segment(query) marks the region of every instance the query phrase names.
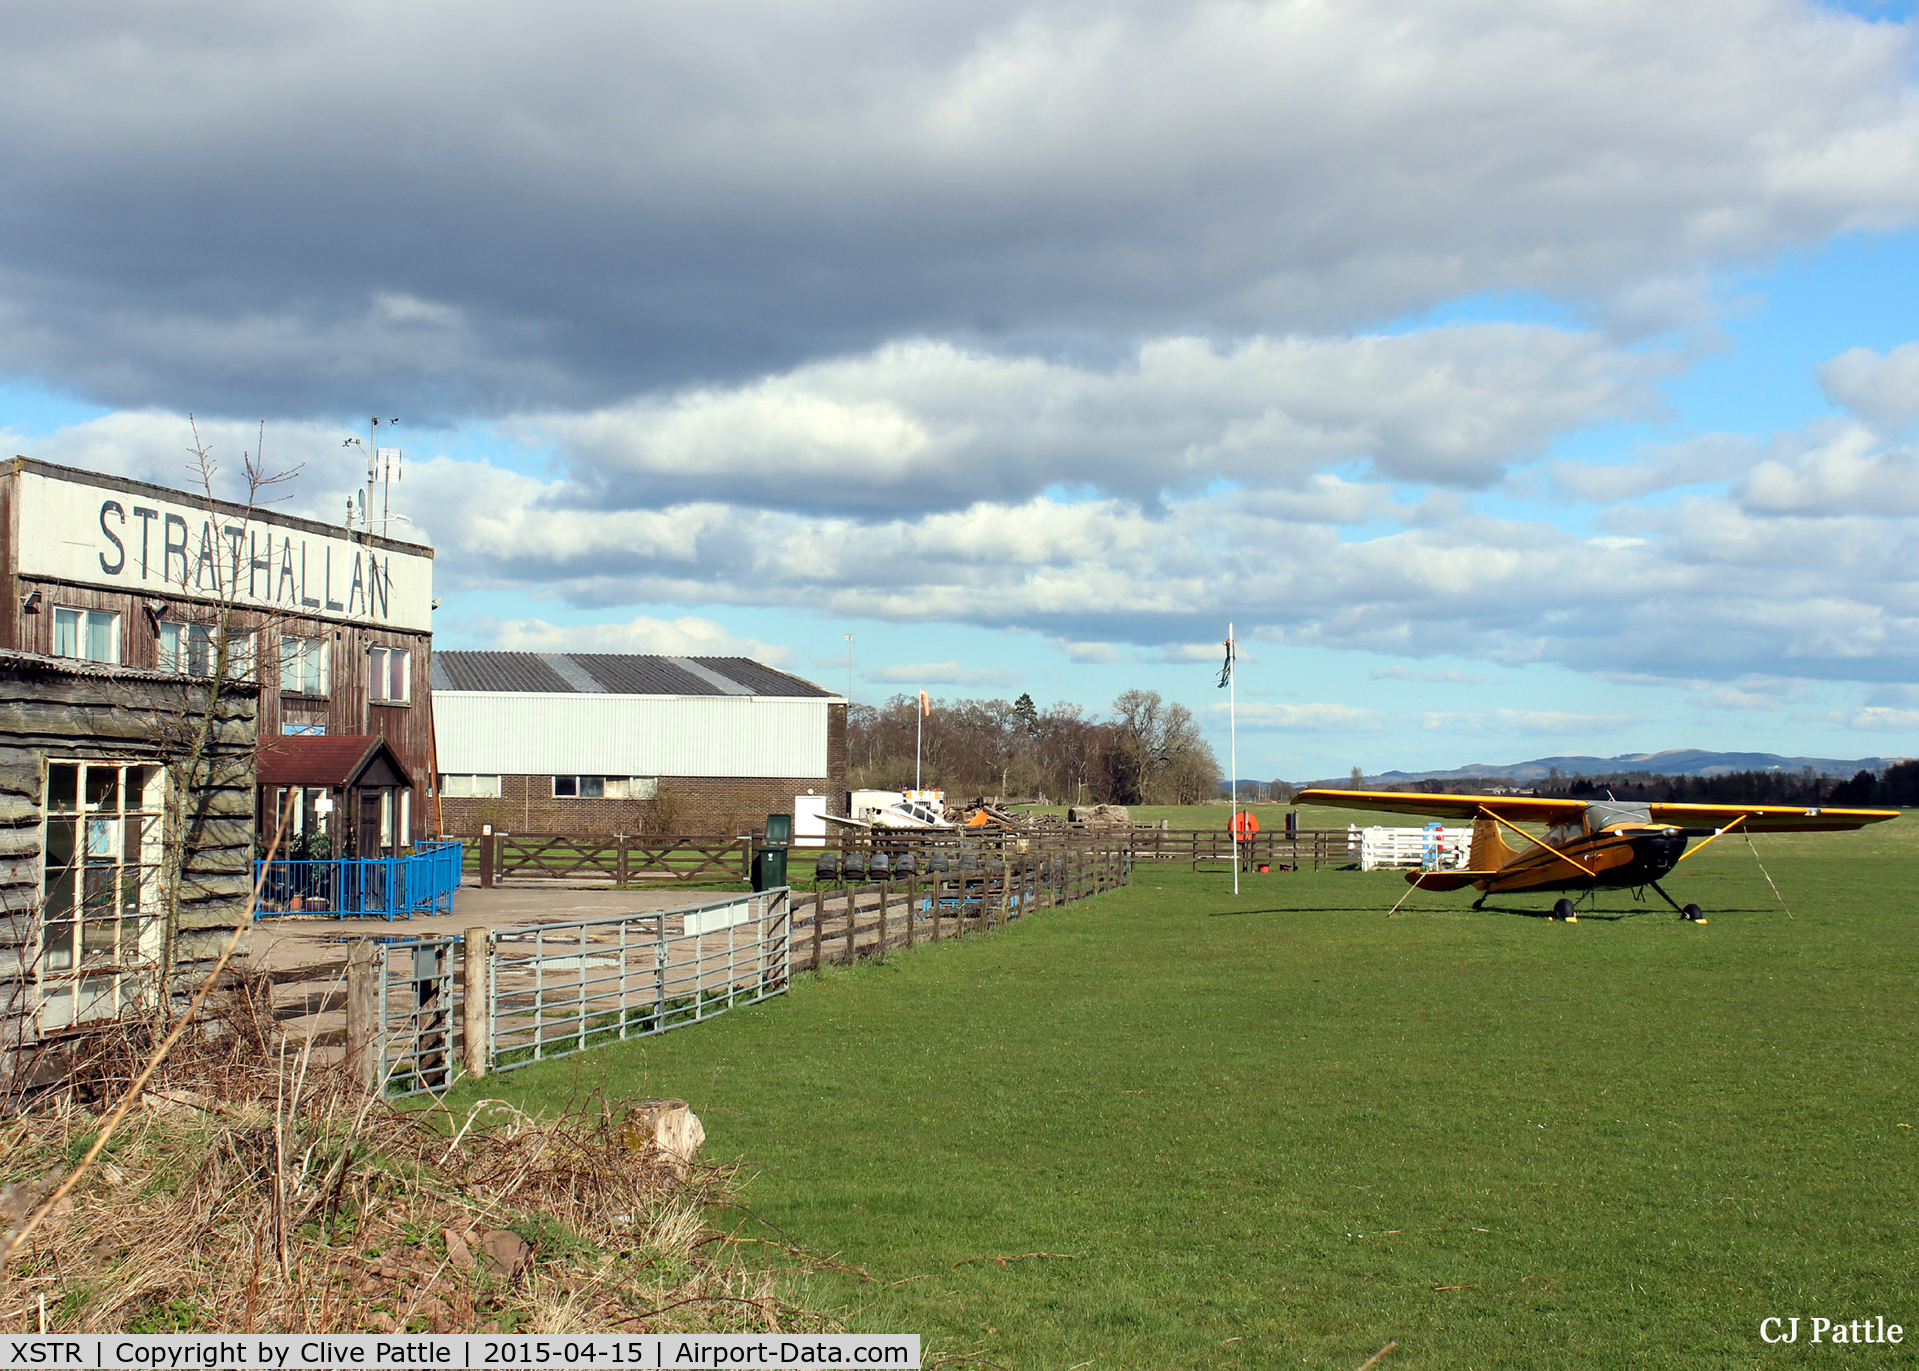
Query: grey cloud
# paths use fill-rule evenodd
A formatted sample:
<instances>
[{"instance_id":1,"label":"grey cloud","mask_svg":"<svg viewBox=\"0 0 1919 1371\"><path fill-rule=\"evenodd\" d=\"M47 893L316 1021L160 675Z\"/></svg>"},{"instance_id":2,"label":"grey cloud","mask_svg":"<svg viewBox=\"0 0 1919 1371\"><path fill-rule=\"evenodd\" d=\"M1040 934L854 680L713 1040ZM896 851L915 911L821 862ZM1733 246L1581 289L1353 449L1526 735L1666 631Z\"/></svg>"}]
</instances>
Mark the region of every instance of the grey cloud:
<instances>
[{"instance_id":1,"label":"grey cloud","mask_svg":"<svg viewBox=\"0 0 1919 1371\"><path fill-rule=\"evenodd\" d=\"M0 63L0 369L121 406L169 405L282 418L383 407L419 420L605 405L703 383L728 384L921 336L1019 354L1188 334L1233 337L1341 330L1479 290L1526 290L1604 302L1633 328L1697 316L1685 283L1706 267L1844 230L1910 223L1919 197L1908 30L1778 0L1596 6L1362 3L1333 6L1031 3L928 7L733 3L258 7L233 1L154 7L124 2L14 12Z\"/></svg>"}]
</instances>

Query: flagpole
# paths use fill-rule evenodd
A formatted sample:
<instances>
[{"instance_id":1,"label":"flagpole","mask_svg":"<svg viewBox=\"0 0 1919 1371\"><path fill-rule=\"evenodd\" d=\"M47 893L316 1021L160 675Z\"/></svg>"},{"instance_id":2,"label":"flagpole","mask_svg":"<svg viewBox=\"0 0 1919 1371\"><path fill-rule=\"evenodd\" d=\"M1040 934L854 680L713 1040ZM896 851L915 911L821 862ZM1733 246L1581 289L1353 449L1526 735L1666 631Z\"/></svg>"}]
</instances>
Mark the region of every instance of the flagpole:
<instances>
[{"instance_id":1,"label":"flagpole","mask_svg":"<svg viewBox=\"0 0 1919 1371\"><path fill-rule=\"evenodd\" d=\"M1236 682L1230 672L1228 677L1230 730L1229 735L1230 769L1232 773L1231 790L1232 817L1229 821L1229 831L1232 835L1234 890L1236 897L1240 892L1240 840L1238 832L1236 729ZM1234 625L1229 621L1227 644L1229 667L1233 656Z\"/></svg>"},{"instance_id":2,"label":"flagpole","mask_svg":"<svg viewBox=\"0 0 1919 1371\"><path fill-rule=\"evenodd\" d=\"M921 758L922 760L923 725L927 710L926 694L922 687L919 693L919 708L916 712L916 755L915 790L923 789Z\"/></svg>"}]
</instances>

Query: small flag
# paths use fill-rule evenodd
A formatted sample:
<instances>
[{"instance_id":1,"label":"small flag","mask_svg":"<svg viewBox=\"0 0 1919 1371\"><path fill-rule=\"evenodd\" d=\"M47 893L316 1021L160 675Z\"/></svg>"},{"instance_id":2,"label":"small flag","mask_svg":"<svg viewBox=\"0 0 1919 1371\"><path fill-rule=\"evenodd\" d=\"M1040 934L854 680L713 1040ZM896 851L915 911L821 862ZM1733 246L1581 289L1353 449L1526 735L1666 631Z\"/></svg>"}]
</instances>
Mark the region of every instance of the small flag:
<instances>
[{"instance_id":1,"label":"small flag","mask_svg":"<svg viewBox=\"0 0 1919 1371\"><path fill-rule=\"evenodd\" d=\"M1230 636L1224 643L1225 653L1224 661L1221 668L1217 684L1219 688L1227 688L1231 680L1235 653L1233 640Z\"/></svg>"},{"instance_id":2,"label":"small flag","mask_svg":"<svg viewBox=\"0 0 1919 1371\"><path fill-rule=\"evenodd\" d=\"M930 717L930 701L926 690L919 690L919 701L921 709L921 714L923 718Z\"/></svg>"}]
</instances>

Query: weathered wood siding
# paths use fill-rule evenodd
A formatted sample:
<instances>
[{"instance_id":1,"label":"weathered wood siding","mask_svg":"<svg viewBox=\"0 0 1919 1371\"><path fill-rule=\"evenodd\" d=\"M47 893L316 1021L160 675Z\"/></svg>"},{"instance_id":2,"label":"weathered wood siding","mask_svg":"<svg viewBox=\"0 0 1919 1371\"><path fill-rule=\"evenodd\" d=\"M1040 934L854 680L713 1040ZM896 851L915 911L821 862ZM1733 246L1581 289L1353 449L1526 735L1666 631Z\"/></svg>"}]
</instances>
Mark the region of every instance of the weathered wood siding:
<instances>
[{"instance_id":1,"label":"weathered wood siding","mask_svg":"<svg viewBox=\"0 0 1919 1371\"><path fill-rule=\"evenodd\" d=\"M47 768L50 760L166 765L184 757L208 704L208 683L131 668L42 659L0 650L0 1043L10 1045L32 1040L32 995L22 996L22 974L31 969L40 940ZM244 915L251 875L258 692L249 685L225 690L213 708L206 758L196 788L170 799L174 820L186 826L184 861L177 872L162 872L162 881L176 880L181 899L174 953L174 980L190 979L194 966L216 956Z\"/></svg>"}]
</instances>

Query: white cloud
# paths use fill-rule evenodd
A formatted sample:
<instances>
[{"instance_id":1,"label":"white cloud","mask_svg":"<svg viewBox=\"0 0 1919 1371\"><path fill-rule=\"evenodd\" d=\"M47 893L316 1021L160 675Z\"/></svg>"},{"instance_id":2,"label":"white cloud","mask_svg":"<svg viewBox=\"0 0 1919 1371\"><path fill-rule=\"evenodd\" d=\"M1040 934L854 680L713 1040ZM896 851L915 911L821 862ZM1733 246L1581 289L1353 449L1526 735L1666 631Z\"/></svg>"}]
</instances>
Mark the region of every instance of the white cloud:
<instances>
[{"instance_id":1,"label":"white cloud","mask_svg":"<svg viewBox=\"0 0 1919 1371\"><path fill-rule=\"evenodd\" d=\"M1910 451L1884 451L1879 434L1864 425L1846 424L1816 426L1808 435L1812 443L1754 466L1737 493L1744 508L1770 514L1847 515L1908 515L1919 513L1919 457Z\"/></svg>"},{"instance_id":2,"label":"white cloud","mask_svg":"<svg viewBox=\"0 0 1919 1371\"><path fill-rule=\"evenodd\" d=\"M878 683L921 685L978 685L1013 686L1021 681L1022 673L979 668L969 668L955 661L899 665L861 672L866 679Z\"/></svg>"},{"instance_id":3,"label":"white cloud","mask_svg":"<svg viewBox=\"0 0 1919 1371\"><path fill-rule=\"evenodd\" d=\"M1919 709L1903 709L1887 707L1863 707L1848 714L1843 713L1833 716L1835 721L1855 730L1910 733L1919 732Z\"/></svg>"},{"instance_id":4,"label":"white cloud","mask_svg":"<svg viewBox=\"0 0 1919 1371\"><path fill-rule=\"evenodd\" d=\"M1071 641L1055 638L1053 642L1055 647L1070 660L1075 662L1104 664L1130 660L1135 654L1108 642L1090 641Z\"/></svg>"},{"instance_id":5,"label":"white cloud","mask_svg":"<svg viewBox=\"0 0 1919 1371\"><path fill-rule=\"evenodd\" d=\"M1178 643L1164 645L1151 655L1153 660L1170 663L1206 663L1218 666L1223 664L1225 655L1223 639L1217 642ZM1258 660L1241 651L1241 660Z\"/></svg>"},{"instance_id":6,"label":"white cloud","mask_svg":"<svg viewBox=\"0 0 1919 1371\"><path fill-rule=\"evenodd\" d=\"M1548 489L1586 503L1610 504L1684 486L1725 482L1745 472L1757 458L1754 442L1746 435L1715 433L1649 449L1640 454L1641 460L1622 463L1552 461L1544 468Z\"/></svg>"},{"instance_id":7,"label":"white cloud","mask_svg":"<svg viewBox=\"0 0 1919 1371\"><path fill-rule=\"evenodd\" d=\"M1456 670L1440 672L1419 672L1402 666L1395 666L1385 668L1369 669L1367 673L1369 680L1401 680L1451 684L1482 684L1485 679L1484 675L1463 673Z\"/></svg>"},{"instance_id":8,"label":"white cloud","mask_svg":"<svg viewBox=\"0 0 1919 1371\"><path fill-rule=\"evenodd\" d=\"M1427 731L1482 735L1547 734L1552 735L1580 735L1615 732L1647 721L1636 716L1616 714L1579 714L1561 711L1513 709L1425 712L1420 718Z\"/></svg>"},{"instance_id":9,"label":"white cloud","mask_svg":"<svg viewBox=\"0 0 1919 1371\"><path fill-rule=\"evenodd\" d=\"M641 615L625 622L583 625L555 625L539 619L517 619L478 625L491 648L505 651L657 654L679 656L748 657L774 667L787 668L794 662L791 648L733 635L712 620L691 616L669 621Z\"/></svg>"},{"instance_id":10,"label":"white cloud","mask_svg":"<svg viewBox=\"0 0 1919 1371\"><path fill-rule=\"evenodd\" d=\"M1334 703L1285 704L1251 702L1238 705L1238 722L1242 728L1261 730L1308 730L1334 732L1377 731L1384 725L1384 717L1378 711ZM1224 727L1229 706L1221 703L1207 707L1207 712L1217 727Z\"/></svg>"},{"instance_id":11,"label":"white cloud","mask_svg":"<svg viewBox=\"0 0 1919 1371\"><path fill-rule=\"evenodd\" d=\"M1859 415L1887 435L1895 435L1919 418L1919 343L1908 342L1880 355L1864 347L1852 348L1817 368L1818 379L1829 398Z\"/></svg>"}]
</instances>

